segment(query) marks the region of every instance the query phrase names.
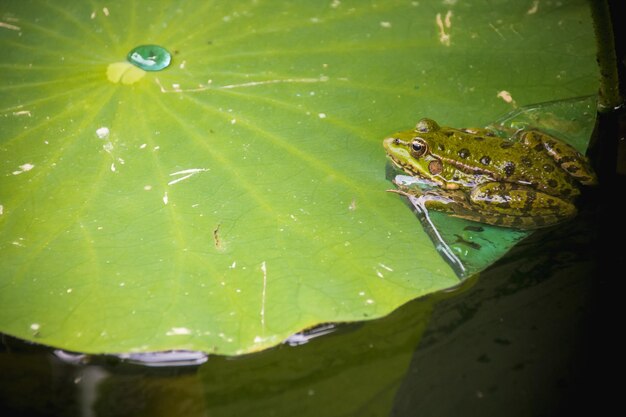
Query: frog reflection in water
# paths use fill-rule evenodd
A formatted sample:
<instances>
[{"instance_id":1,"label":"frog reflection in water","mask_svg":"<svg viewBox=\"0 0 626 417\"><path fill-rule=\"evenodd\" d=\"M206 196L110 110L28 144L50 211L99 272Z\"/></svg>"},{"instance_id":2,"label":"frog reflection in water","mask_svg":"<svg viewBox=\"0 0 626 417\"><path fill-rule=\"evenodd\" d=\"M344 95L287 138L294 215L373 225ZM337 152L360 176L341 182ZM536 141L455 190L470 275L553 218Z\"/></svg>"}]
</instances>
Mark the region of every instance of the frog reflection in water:
<instances>
[{"instance_id":1,"label":"frog reflection in water","mask_svg":"<svg viewBox=\"0 0 626 417\"><path fill-rule=\"evenodd\" d=\"M413 130L397 133L385 139L383 144L387 154L393 163L420 183L432 187L427 191L410 188L397 184L400 189L392 191L408 196L422 196L423 205L428 209L444 211L453 216L484 223L521 229L532 229L546 227L569 219L577 215L573 200L581 193L577 184L590 185L596 184L596 178L586 158L569 145L545 133L535 130L520 130L507 139L499 137L487 129L459 129L440 127L434 120L422 119Z\"/></svg>"}]
</instances>

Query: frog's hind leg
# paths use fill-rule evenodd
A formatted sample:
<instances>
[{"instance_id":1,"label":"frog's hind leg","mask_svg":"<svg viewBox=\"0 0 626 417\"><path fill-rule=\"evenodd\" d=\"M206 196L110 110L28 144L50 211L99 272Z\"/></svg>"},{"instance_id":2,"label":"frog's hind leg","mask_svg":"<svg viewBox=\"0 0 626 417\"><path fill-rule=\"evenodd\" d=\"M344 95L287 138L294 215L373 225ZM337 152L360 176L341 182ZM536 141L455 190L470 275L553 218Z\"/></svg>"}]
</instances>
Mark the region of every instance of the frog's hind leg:
<instances>
[{"instance_id":1,"label":"frog's hind leg","mask_svg":"<svg viewBox=\"0 0 626 417\"><path fill-rule=\"evenodd\" d=\"M469 197L475 210L482 214L488 221L482 220L487 223L509 227L516 227L522 229L531 229L545 227L565 221L575 216L577 212L576 207L570 202L520 184L491 182L481 185L472 190Z\"/></svg>"},{"instance_id":2,"label":"frog's hind leg","mask_svg":"<svg viewBox=\"0 0 626 417\"><path fill-rule=\"evenodd\" d=\"M597 179L586 157L571 146L545 133L535 130L525 130L519 132L518 136L521 141L529 147L538 151L544 151L548 153L562 169L566 171L579 182L584 185L593 185L597 184Z\"/></svg>"}]
</instances>

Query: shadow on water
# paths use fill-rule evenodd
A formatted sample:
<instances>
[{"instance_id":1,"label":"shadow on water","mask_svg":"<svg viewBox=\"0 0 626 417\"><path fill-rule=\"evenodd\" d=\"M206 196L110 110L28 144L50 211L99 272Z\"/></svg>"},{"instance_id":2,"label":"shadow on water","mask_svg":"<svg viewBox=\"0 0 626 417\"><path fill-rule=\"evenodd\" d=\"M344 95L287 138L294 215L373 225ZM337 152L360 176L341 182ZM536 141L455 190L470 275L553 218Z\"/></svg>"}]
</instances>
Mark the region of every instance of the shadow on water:
<instances>
[{"instance_id":1,"label":"shadow on water","mask_svg":"<svg viewBox=\"0 0 626 417\"><path fill-rule=\"evenodd\" d=\"M595 213L583 212L576 220L561 227L536 232L480 276L468 280L455 290L412 301L385 318L358 324L337 325L333 332L296 346L284 345L259 353L234 358L211 356L201 366L189 361L189 366L149 367L111 356L62 356L49 349L6 338L0 352L0 415L69 416L292 416L557 416L595 401L598 382L591 365L596 359L594 324L592 283L597 271Z\"/></svg>"}]
</instances>

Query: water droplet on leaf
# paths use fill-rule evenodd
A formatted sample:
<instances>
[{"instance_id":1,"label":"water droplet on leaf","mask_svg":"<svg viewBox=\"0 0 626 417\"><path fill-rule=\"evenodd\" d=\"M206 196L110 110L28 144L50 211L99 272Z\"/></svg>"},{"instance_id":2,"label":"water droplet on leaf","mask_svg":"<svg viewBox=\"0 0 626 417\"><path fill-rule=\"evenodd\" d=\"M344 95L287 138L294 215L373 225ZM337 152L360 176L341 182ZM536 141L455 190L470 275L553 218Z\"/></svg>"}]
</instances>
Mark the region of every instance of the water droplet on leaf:
<instances>
[{"instance_id":1,"label":"water droplet on leaf","mask_svg":"<svg viewBox=\"0 0 626 417\"><path fill-rule=\"evenodd\" d=\"M156 45L142 45L134 48L128 53L127 60L132 64L146 71L158 71L168 67L171 61L171 54L163 47Z\"/></svg>"}]
</instances>

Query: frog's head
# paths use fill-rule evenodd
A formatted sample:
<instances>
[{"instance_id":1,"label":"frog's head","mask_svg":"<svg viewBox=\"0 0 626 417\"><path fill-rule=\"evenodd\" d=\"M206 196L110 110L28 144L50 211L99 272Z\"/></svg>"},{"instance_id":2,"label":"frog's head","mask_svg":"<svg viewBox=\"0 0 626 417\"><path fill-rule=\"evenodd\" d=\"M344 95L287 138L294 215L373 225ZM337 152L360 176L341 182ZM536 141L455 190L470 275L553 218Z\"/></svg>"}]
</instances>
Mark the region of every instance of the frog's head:
<instances>
[{"instance_id":1,"label":"frog's head","mask_svg":"<svg viewBox=\"0 0 626 417\"><path fill-rule=\"evenodd\" d=\"M432 137L432 133L440 129L437 123L429 119L421 119L414 130L399 132L385 139L383 145L388 156L394 164L408 174L431 180L442 172L442 161L431 154L429 141Z\"/></svg>"}]
</instances>

